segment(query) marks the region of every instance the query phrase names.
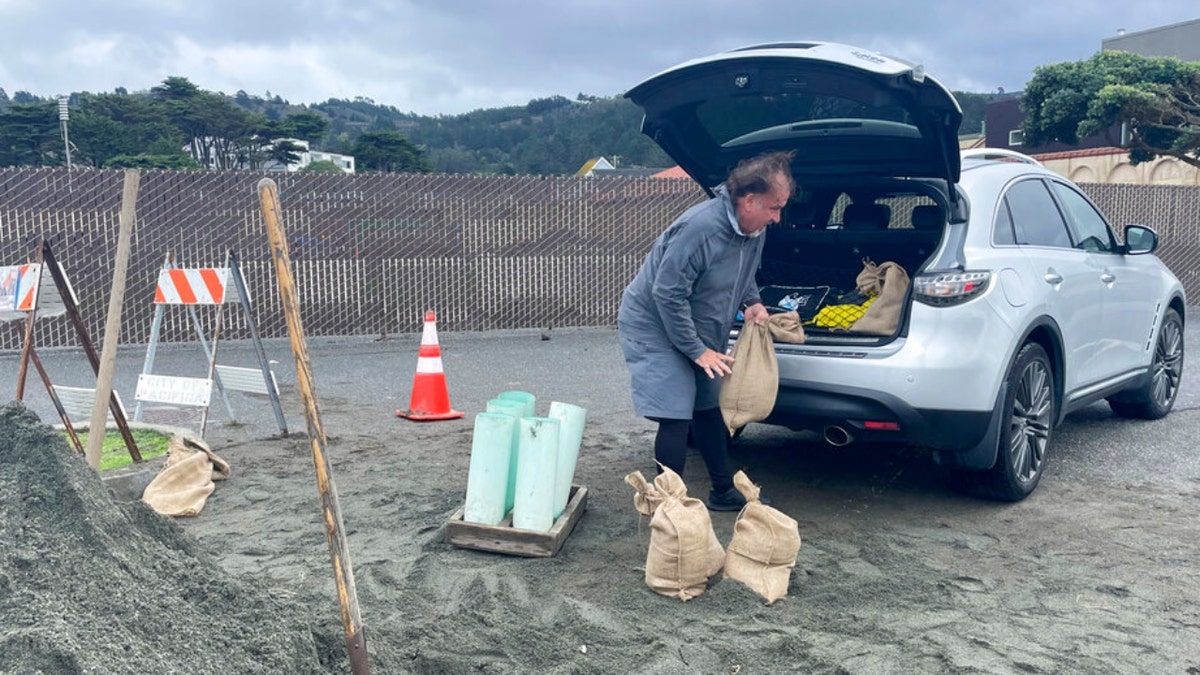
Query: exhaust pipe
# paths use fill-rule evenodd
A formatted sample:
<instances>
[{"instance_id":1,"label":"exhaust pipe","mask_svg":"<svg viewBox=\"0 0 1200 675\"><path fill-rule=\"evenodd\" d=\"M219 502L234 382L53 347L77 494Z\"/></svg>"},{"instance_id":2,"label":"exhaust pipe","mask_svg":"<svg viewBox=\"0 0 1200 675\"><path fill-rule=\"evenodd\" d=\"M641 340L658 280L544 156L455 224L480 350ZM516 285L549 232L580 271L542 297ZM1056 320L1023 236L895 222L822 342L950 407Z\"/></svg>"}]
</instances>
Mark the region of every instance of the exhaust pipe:
<instances>
[{"instance_id":1,"label":"exhaust pipe","mask_svg":"<svg viewBox=\"0 0 1200 675\"><path fill-rule=\"evenodd\" d=\"M830 445L836 447L842 447L851 443L854 439L852 433L842 426L830 424L825 426L823 430L823 439Z\"/></svg>"}]
</instances>

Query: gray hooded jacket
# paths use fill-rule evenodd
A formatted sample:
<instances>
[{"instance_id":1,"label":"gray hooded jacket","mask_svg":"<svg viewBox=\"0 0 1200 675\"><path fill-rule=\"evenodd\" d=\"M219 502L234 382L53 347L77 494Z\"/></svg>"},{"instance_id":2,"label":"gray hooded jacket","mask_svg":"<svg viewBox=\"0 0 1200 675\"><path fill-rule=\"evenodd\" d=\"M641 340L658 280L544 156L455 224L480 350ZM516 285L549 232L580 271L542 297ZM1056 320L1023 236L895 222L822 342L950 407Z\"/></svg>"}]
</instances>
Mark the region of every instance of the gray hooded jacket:
<instances>
[{"instance_id":1,"label":"gray hooded jacket","mask_svg":"<svg viewBox=\"0 0 1200 675\"><path fill-rule=\"evenodd\" d=\"M724 352L737 313L746 305L760 301L755 275L760 261L764 238L743 236L736 228L736 211L728 194L722 186L715 197L688 209L657 239L636 276L624 291L618 315L618 325L622 339L642 344L651 352L677 351L691 363L708 348ZM648 370L643 359L628 360L633 378L635 405L641 415L655 415L640 402L678 398L681 392L667 388L674 383L662 382L659 392L653 380L661 379L661 363L651 364Z\"/></svg>"}]
</instances>

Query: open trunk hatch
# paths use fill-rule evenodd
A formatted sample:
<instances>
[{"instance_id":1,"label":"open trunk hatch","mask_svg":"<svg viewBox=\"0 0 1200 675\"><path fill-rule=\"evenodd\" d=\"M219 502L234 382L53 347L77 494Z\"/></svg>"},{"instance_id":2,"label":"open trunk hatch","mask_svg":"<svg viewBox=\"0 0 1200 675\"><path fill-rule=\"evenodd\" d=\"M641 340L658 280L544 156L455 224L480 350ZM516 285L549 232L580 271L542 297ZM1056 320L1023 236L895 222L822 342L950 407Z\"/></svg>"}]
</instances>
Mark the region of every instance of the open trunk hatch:
<instances>
[{"instance_id":1,"label":"open trunk hatch","mask_svg":"<svg viewBox=\"0 0 1200 675\"><path fill-rule=\"evenodd\" d=\"M949 91L915 65L847 45L814 42L759 45L693 60L667 70L637 85L625 95L644 109L643 130L706 189L721 183L738 160L766 151L796 150L793 172L802 183L807 176L842 175L937 178L956 183L961 169L956 136L963 113Z\"/></svg>"}]
</instances>

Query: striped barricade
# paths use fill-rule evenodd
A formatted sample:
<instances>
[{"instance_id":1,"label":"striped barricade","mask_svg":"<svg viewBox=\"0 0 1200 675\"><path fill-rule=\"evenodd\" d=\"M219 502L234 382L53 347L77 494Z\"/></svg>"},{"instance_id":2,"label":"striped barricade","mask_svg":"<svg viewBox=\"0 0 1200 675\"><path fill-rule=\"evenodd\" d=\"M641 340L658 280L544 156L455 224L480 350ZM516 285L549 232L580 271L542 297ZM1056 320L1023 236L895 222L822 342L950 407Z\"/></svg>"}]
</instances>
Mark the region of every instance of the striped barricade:
<instances>
[{"instance_id":1,"label":"striped barricade","mask_svg":"<svg viewBox=\"0 0 1200 675\"><path fill-rule=\"evenodd\" d=\"M27 313L37 308L40 317L53 317L65 313L66 308L61 299L53 291L54 283L46 266L38 262L11 266L0 266L0 321L11 321L25 319Z\"/></svg>"},{"instance_id":2,"label":"striped barricade","mask_svg":"<svg viewBox=\"0 0 1200 675\"><path fill-rule=\"evenodd\" d=\"M236 284L228 284L230 276L228 268L195 268L191 269L164 269L160 271L155 292L155 304L166 305L218 305L238 300Z\"/></svg>"}]
</instances>

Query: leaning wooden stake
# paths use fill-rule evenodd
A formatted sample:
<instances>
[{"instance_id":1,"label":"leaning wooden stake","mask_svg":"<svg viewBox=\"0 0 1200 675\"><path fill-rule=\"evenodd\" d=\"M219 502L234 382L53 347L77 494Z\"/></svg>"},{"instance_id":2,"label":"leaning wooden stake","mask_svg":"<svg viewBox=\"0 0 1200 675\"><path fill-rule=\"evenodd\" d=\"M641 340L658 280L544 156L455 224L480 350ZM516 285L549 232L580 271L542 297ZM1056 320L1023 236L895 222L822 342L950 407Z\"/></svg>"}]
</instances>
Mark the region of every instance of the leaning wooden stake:
<instances>
[{"instance_id":1,"label":"leaning wooden stake","mask_svg":"<svg viewBox=\"0 0 1200 675\"><path fill-rule=\"evenodd\" d=\"M125 292L128 262L130 256L131 240L136 218L136 204L140 182L139 170L130 169L125 172L119 223L118 245L110 294L106 326L102 346L95 397L89 427L90 432L86 449L86 460L93 469L99 469L106 426L106 418L111 396L117 350L120 340L121 313Z\"/></svg>"},{"instance_id":2,"label":"leaning wooden stake","mask_svg":"<svg viewBox=\"0 0 1200 675\"><path fill-rule=\"evenodd\" d=\"M300 316L295 284L291 269L287 242L283 229L277 186L273 180L265 178L258 182L257 189L269 240L283 308L295 359L298 385L304 406L318 489L322 506L327 540L333 565L351 671L356 675L366 675L369 669L365 640L348 547L344 534L343 524L331 467L325 454L326 436L320 420L310 363Z\"/></svg>"}]
</instances>

